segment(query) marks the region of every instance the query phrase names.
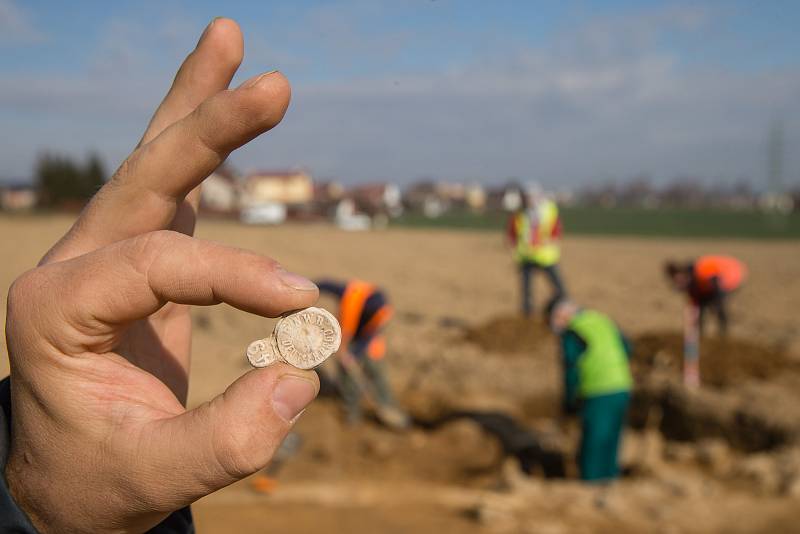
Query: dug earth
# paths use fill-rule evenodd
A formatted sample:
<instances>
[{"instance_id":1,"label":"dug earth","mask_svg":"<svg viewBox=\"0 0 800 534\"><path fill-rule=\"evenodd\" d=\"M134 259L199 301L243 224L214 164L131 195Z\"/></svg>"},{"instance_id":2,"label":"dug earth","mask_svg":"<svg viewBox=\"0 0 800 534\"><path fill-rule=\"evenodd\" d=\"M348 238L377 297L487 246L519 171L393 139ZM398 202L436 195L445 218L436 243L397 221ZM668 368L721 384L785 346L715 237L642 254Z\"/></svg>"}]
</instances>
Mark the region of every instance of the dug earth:
<instances>
[{"instance_id":1,"label":"dug earth","mask_svg":"<svg viewBox=\"0 0 800 534\"><path fill-rule=\"evenodd\" d=\"M800 329L795 308L800 295L800 268L796 242L716 241L568 237L564 244L563 273L574 299L610 314L634 341L637 387L622 456L627 476L609 488L587 487L574 480L575 423L559 418L560 372L556 343L539 323L524 324L515 317L517 280L500 236L489 233L391 229L378 232L348 233L326 226L243 227L233 223L200 221L199 236L268 254L289 269L309 277L364 278L384 287L397 312L388 332L388 364L394 389L417 423L408 433L393 433L369 421L357 428L345 426L337 398L320 397L296 424L300 445L278 474L278 488L269 496L253 492L248 479L205 498L193 507L199 533L286 531L301 533L378 532L564 532L797 532L797 510L800 503L800 371ZM661 279L660 262L666 258L690 258L710 251L733 255L747 263L751 278L731 302L731 340L706 339L701 347L702 389L690 393L679 385L681 301ZM193 309L194 333L189 405L194 406L216 395L251 366L241 354L248 341L267 337L277 323L223 306ZM14 278L35 264L43 251L67 229L72 217L0 217L0 231L17 238L0 242L0 282L6 289ZM456 414L501 414L536 436L544 450L564 458L565 477L546 477L543 466L528 476L480 419ZM322 299L317 306L333 311L333 303Z\"/></svg>"}]
</instances>

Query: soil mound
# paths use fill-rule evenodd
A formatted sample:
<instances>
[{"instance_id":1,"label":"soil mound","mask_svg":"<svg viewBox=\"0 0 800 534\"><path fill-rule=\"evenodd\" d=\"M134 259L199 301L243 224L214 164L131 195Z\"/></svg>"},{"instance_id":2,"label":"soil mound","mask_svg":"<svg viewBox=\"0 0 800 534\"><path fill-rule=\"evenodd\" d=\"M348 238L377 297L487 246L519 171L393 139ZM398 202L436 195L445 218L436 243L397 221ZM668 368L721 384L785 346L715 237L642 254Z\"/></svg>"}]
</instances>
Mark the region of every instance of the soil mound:
<instances>
[{"instance_id":1,"label":"soil mound","mask_svg":"<svg viewBox=\"0 0 800 534\"><path fill-rule=\"evenodd\" d=\"M773 349L744 340L733 338L714 338L708 337L702 339L700 345L700 358L701 376L704 384L722 387L739 384L748 379L765 380L787 370L800 371L800 366L788 360L787 356L780 349ZM678 373L683 367L683 338L681 333L669 331L644 333L633 339L633 359L634 367L644 371L654 367L674 369Z\"/></svg>"},{"instance_id":2,"label":"soil mound","mask_svg":"<svg viewBox=\"0 0 800 534\"><path fill-rule=\"evenodd\" d=\"M477 345L489 352L508 353L515 353L530 352L547 340L551 339L552 335L543 320L536 318L527 318L519 316L501 316L492 319L484 324L470 327L465 330L464 339Z\"/></svg>"}]
</instances>

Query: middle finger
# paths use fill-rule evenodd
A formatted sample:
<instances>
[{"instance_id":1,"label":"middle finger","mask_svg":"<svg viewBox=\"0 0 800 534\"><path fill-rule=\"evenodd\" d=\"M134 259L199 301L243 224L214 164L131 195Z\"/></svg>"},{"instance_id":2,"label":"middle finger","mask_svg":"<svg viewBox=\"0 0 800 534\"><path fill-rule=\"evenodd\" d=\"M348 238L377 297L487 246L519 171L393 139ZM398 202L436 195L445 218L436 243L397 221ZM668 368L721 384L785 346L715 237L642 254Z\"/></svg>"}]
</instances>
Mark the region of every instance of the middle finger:
<instances>
[{"instance_id":1,"label":"middle finger","mask_svg":"<svg viewBox=\"0 0 800 534\"><path fill-rule=\"evenodd\" d=\"M45 262L58 261L86 253L112 243L152 231L170 228L177 211L188 193L198 185L234 150L277 125L285 114L290 98L290 87L285 77L275 70L249 80L236 89L221 92L206 100L191 113L165 130L152 141L136 149L89 204L76 224L47 258Z\"/></svg>"}]
</instances>

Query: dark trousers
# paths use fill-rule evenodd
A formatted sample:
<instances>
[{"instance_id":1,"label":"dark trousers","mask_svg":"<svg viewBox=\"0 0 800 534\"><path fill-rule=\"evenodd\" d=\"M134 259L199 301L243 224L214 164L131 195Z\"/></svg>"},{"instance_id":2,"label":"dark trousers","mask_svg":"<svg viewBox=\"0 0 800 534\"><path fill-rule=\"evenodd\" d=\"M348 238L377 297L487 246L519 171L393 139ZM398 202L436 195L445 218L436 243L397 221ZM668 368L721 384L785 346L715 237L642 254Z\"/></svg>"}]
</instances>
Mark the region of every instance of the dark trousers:
<instances>
[{"instance_id":1,"label":"dark trousers","mask_svg":"<svg viewBox=\"0 0 800 534\"><path fill-rule=\"evenodd\" d=\"M698 312L699 310L698 323L699 332L702 336L704 332L704 323L707 310L711 309L717 317L719 334L724 337L727 333L728 327L728 315L726 305L727 292L719 290L705 299L698 301Z\"/></svg>"},{"instance_id":2,"label":"dark trousers","mask_svg":"<svg viewBox=\"0 0 800 534\"><path fill-rule=\"evenodd\" d=\"M538 264L530 262L523 262L519 264L521 277L522 307L523 315L530 316L533 311L533 287L532 278L534 271L540 270L546 275L552 288L552 298L565 296L566 294L560 275L557 264L549 266L542 266Z\"/></svg>"},{"instance_id":3,"label":"dark trousers","mask_svg":"<svg viewBox=\"0 0 800 534\"><path fill-rule=\"evenodd\" d=\"M578 459L581 480L599 482L614 479L619 476L618 455L622 432L625 424L630 397L629 391L584 398L581 413L582 433Z\"/></svg>"},{"instance_id":4,"label":"dark trousers","mask_svg":"<svg viewBox=\"0 0 800 534\"><path fill-rule=\"evenodd\" d=\"M380 406L395 406L395 400L388 381L383 360L373 360L365 353L369 340L356 340L352 342L350 349L358 364L361 369L364 378L370 382L364 386L369 387L376 398L374 399ZM340 387L340 391L343 398L348 419L355 422L361 419L361 398L364 393L356 382L339 362L338 366Z\"/></svg>"}]
</instances>

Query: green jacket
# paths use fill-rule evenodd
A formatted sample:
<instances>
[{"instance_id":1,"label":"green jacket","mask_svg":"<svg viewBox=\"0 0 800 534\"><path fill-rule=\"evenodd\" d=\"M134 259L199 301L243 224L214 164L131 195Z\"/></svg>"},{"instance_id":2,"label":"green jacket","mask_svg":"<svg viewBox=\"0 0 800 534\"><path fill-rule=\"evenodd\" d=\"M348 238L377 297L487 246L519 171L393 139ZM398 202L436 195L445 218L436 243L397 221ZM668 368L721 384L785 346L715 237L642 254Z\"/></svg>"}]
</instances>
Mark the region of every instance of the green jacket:
<instances>
[{"instance_id":1,"label":"green jacket","mask_svg":"<svg viewBox=\"0 0 800 534\"><path fill-rule=\"evenodd\" d=\"M632 352L629 342L610 319L601 313L591 310L582 310L575 315L567 328L561 335L564 376L564 408L569 412L575 412L579 399L630 390L633 384L628 361Z\"/></svg>"}]
</instances>

